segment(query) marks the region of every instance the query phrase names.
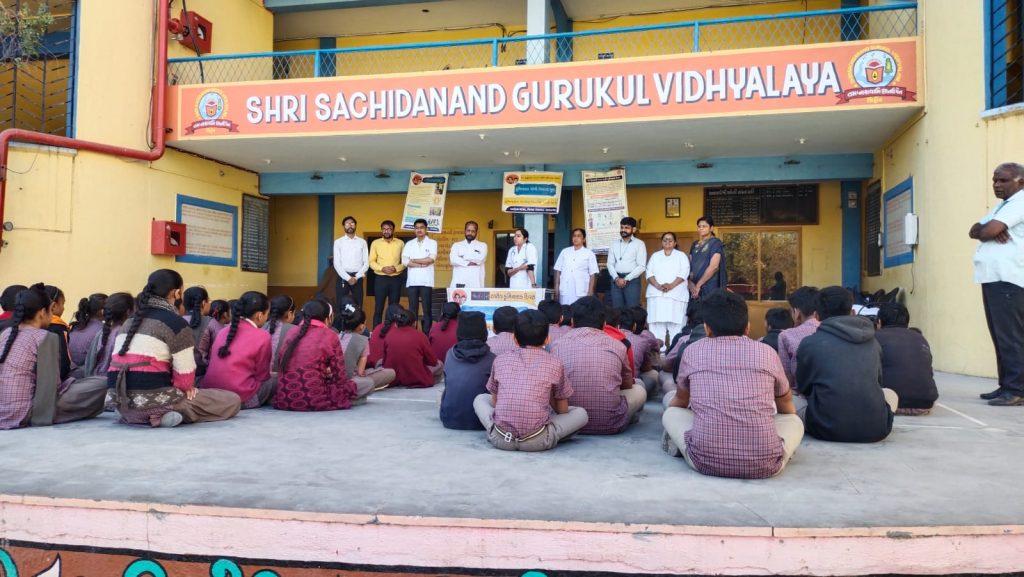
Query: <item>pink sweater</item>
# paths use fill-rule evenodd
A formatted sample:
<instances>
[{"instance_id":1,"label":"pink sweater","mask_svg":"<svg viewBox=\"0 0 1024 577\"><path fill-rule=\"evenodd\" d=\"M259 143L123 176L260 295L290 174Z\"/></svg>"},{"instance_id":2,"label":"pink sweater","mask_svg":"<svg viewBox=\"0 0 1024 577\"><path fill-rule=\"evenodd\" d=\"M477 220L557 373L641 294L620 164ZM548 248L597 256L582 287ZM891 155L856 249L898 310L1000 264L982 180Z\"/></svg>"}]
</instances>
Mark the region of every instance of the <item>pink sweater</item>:
<instances>
[{"instance_id":1,"label":"pink sweater","mask_svg":"<svg viewBox=\"0 0 1024 577\"><path fill-rule=\"evenodd\" d=\"M237 333L230 347L230 354L225 357L219 357L219 350L226 343L230 330L229 326L218 333L210 352L210 363L202 383L202 388L218 388L234 392L239 395L244 404L256 393L263 382L270 378L270 365L272 346L270 334L254 326L251 322L243 319L238 325Z\"/></svg>"}]
</instances>

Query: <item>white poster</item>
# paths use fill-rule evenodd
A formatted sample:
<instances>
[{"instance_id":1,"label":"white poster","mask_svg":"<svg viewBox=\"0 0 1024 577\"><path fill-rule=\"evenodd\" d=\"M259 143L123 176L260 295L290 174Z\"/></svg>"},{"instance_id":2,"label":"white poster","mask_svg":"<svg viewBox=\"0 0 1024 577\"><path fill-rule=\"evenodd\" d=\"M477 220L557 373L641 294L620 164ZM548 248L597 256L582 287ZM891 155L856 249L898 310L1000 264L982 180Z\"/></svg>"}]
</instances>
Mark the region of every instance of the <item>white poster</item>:
<instances>
[{"instance_id":1,"label":"white poster","mask_svg":"<svg viewBox=\"0 0 1024 577\"><path fill-rule=\"evenodd\" d=\"M447 196L448 174L423 174L411 171L401 226L402 230L413 230L415 221L421 218L427 221L428 232L437 233L442 230L445 202Z\"/></svg>"},{"instance_id":2,"label":"white poster","mask_svg":"<svg viewBox=\"0 0 1024 577\"><path fill-rule=\"evenodd\" d=\"M238 207L183 195L177 195L177 221L186 225L186 255L177 257L177 262L231 266L237 266L237 223Z\"/></svg>"},{"instance_id":3,"label":"white poster","mask_svg":"<svg viewBox=\"0 0 1024 577\"><path fill-rule=\"evenodd\" d=\"M541 288L533 289L483 288L448 288L447 293L447 301L459 303L462 311L476 311L484 314L488 330L492 330L493 314L496 309L505 306L511 306L520 311L528 309L536 309L539 304L545 297L545 289Z\"/></svg>"},{"instance_id":4,"label":"white poster","mask_svg":"<svg viewBox=\"0 0 1024 577\"><path fill-rule=\"evenodd\" d=\"M502 211L508 213L558 214L563 176L562 172L505 172L503 179Z\"/></svg>"},{"instance_id":5,"label":"white poster","mask_svg":"<svg viewBox=\"0 0 1024 577\"><path fill-rule=\"evenodd\" d=\"M625 169L618 169L607 172L583 171L582 174L585 226L587 233L587 247L596 252L605 254L613 242L620 237L619 232L620 220L628 214Z\"/></svg>"}]
</instances>

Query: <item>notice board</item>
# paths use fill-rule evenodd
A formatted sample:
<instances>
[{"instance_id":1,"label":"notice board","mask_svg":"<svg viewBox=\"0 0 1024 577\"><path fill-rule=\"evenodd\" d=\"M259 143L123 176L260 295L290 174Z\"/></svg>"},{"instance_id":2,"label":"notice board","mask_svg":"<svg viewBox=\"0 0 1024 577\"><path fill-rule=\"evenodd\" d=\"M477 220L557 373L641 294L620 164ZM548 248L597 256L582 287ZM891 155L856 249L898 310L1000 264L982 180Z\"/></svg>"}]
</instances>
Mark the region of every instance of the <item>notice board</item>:
<instances>
[{"instance_id":1,"label":"notice board","mask_svg":"<svg viewBox=\"0 0 1024 577\"><path fill-rule=\"evenodd\" d=\"M704 214L712 218L716 226L807 225L816 225L819 221L819 188L817 183L805 184L731 185L726 186L704 187Z\"/></svg>"},{"instance_id":2,"label":"notice board","mask_svg":"<svg viewBox=\"0 0 1024 577\"><path fill-rule=\"evenodd\" d=\"M269 272L269 199L252 195L244 194L242 202L241 267L242 271L265 273Z\"/></svg>"},{"instance_id":3,"label":"notice board","mask_svg":"<svg viewBox=\"0 0 1024 577\"><path fill-rule=\"evenodd\" d=\"M179 194L177 198L176 220L187 225L186 255L176 257L177 262L237 267L238 261L238 245L237 241L238 221L238 207Z\"/></svg>"}]
</instances>

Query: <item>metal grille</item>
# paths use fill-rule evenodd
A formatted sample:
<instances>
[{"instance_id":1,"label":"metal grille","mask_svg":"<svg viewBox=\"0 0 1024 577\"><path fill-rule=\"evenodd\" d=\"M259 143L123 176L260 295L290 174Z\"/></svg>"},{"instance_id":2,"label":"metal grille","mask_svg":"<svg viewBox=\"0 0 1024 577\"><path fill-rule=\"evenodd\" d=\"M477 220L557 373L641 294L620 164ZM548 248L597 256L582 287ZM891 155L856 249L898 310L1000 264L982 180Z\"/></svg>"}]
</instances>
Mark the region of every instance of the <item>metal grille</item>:
<instances>
[{"instance_id":1,"label":"metal grille","mask_svg":"<svg viewBox=\"0 0 1024 577\"><path fill-rule=\"evenodd\" d=\"M662 25L531 36L512 36L488 39L409 45L390 45L245 55L223 55L171 59L169 67L169 84L198 84L313 77L362 75L510 66L549 62L576 62L606 59L845 41L917 36L917 11L915 2L880 6L715 20L681 22Z\"/></svg>"},{"instance_id":2,"label":"metal grille","mask_svg":"<svg viewBox=\"0 0 1024 577\"><path fill-rule=\"evenodd\" d=\"M990 28L990 107L997 107L1024 102L1024 0L991 0Z\"/></svg>"},{"instance_id":3,"label":"metal grille","mask_svg":"<svg viewBox=\"0 0 1024 577\"><path fill-rule=\"evenodd\" d=\"M865 196L864 213L863 259L866 276L881 276L881 249L879 245L879 238L881 234L881 181L875 181L869 185Z\"/></svg>"},{"instance_id":4,"label":"metal grille","mask_svg":"<svg viewBox=\"0 0 1024 577\"><path fill-rule=\"evenodd\" d=\"M74 28L76 0L49 0L48 4L54 20L48 28L39 54L25 57L13 37L3 38L0 54L0 129L19 128L64 136L71 135L74 86ZM17 14L24 5L34 11L39 2L24 0L7 0L3 8Z\"/></svg>"}]
</instances>

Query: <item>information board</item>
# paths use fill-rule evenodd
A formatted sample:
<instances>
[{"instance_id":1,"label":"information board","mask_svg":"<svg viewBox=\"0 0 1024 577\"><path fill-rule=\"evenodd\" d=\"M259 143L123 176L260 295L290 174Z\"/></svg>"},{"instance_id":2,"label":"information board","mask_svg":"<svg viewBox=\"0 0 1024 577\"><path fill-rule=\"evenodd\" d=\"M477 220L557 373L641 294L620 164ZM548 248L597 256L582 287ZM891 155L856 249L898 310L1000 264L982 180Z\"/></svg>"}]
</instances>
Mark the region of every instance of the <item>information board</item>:
<instances>
[{"instance_id":1,"label":"information board","mask_svg":"<svg viewBox=\"0 0 1024 577\"><path fill-rule=\"evenodd\" d=\"M908 178L888 191L884 194L883 211L884 219L883 238L884 264L885 268L907 264L913 262L913 246L906 243L905 222L907 215L913 213L913 183L912 178Z\"/></svg>"},{"instance_id":2,"label":"information board","mask_svg":"<svg viewBox=\"0 0 1024 577\"><path fill-rule=\"evenodd\" d=\"M712 218L716 226L802 225L817 225L819 220L819 186L813 184L802 184L740 185L731 186L706 187L704 191L704 213Z\"/></svg>"},{"instance_id":3,"label":"information board","mask_svg":"<svg viewBox=\"0 0 1024 577\"><path fill-rule=\"evenodd\" d=\"M241 267L242 271L265 273L269 272L269 199L261 197L245 194L242 201Z\"/></svg>"},{"instance_id":4,"label":"information board","mask_svg":"<svg viewBox=\"0 0 1024 577\"><path fill-rule=\"evenodd\" d=\"M238 261L237 242L238 220L238 207L178 194L177 199L177 221L185 224L187 228L186 255L176 257L177 262L237 267Z\"/></svg>"}]
</instances>

